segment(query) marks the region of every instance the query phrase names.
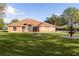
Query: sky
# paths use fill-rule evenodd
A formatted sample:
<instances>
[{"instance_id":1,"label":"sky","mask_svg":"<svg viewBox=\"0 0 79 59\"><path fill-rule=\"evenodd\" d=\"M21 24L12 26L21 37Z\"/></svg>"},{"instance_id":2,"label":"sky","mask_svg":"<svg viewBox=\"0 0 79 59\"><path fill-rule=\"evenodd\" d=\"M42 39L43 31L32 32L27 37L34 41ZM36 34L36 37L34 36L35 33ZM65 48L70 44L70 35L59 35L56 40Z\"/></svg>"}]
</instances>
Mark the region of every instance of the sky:
<instances>
[{"instance_id":1,"label":"sky","mask_svg":"<svg viewBox=\"0 0 79 59\"><path fill-rule=\"evenodd\" d=\"M6 9L6 13L5 22L9 23L12 19L19 19L20 20L28 18L37 20L42 21L42 22L46 20L46 18L52 16L53 14L60 15L61 15L66 8L70 7L74 7L79 8L79 4L77 3L10 3L6 5L8 6L4 9Z\"/></svg>"}]
</instances>

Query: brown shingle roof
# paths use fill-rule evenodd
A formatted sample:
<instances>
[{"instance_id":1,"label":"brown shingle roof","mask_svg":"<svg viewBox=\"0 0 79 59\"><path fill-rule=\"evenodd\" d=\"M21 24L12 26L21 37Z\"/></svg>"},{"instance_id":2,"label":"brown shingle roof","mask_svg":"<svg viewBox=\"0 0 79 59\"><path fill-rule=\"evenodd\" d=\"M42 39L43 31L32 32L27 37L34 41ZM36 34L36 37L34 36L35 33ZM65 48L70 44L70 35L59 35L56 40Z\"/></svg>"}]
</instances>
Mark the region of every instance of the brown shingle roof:
<instances>
[{"instance_id":1,"label":"brown shingle roof","mask_svg":"<svg viewBox=\"0 0 79 59\"><path fill-rule=\"evenodd\" d=\"M53 26L53 25L45 22L41 22L36 20L30 19L23 19L25 20L17 21L19 22L9 24L8 26L24 26L24 24L32 24L34 26Z\"/></svg>"}]
</instances>

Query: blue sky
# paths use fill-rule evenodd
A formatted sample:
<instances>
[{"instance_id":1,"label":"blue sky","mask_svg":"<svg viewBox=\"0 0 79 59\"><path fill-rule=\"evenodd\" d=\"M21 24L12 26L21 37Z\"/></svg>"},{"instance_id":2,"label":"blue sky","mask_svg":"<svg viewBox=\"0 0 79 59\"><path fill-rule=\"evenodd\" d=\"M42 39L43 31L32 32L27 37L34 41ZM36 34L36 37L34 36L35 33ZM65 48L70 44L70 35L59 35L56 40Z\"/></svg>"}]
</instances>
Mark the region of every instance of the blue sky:
<instances>
[{"instance_id":1,"label":"blue sky","mask_svg":"<svg viewBox=\"0 0 79 59\"><path fill-rule=\"evenodd\" d=\"M7 4L7 9L6 7L7 13L6 17L5 20L6 18L5 22L10 22L11 20L17 18L15 19L20 19L31 18L37 20L42 21L46 20L46 17L48 17L52 15L53 14L57 14L58 15L62 14L65 9L69 7L74 7L79 8L79 4L75 3L76 4L71 3L67 4L69 3L34 3L36 4L32 3L15 3L17 4L13 3L11 4Z\"/></svg>"}]
</instances>

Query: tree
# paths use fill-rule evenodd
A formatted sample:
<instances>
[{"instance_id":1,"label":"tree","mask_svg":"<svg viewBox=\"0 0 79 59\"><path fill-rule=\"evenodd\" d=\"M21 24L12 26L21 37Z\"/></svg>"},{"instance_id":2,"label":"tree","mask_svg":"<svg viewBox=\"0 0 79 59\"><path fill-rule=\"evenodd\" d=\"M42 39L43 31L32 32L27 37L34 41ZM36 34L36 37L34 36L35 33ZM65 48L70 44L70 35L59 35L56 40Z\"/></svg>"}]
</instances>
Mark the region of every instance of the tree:
<instances>
[{"instance_id":1,"label":"tree","mask_svg":"<svg viewBox=\"0 0 79 59\"><path fill-rule=\"evenodd\" d=\"M54 25L55 24L56 16L58 15L53 15L50 17L46 17L48 18L44 21L46 22Z\"/></svg>"},{"instance_id":2,"label":"tree","mask_svg":"<svg viewBox=\"0 0 79 59\"><path fill-rule=\"evenodd\" d=\"M3 11L5 11L6 4L0 3L0 18L1 18L5 17L5 13L7 13Z\"/></svg>"},{"instance_id":3,"label":"tree","mask_svg":"<svg viewBox=\"0 0 79 59\"><path fill-rule=\"evenodd\" d=\"M62 15L59 16L55 15L51 15L53 16L46 18L48 19L44 21L46 22L57 26L61 26L66 24L66 20L65 19Z\"/></svg>"},{"instance_id":4,"label":"tree","mask_svg":"<svg viewBox=\"0 0 79 59\"><path fill-rule=\"evenodd\" d=\"M5 16L5 11L4 13L6 5L7 4L0 3L0 28L1 30L4 26L4 19L3 19Z\"/></svg>"},{"instance_id":5,"label":"tree","mask_svg":"<svg viewBox=\"0 0 79 59\"><path fill-rule=\"evenodd\" d=\"M2 29L3 28L5 24L4 23L4 19L2 18L0 18L0 29Z\"/></svg>"},{"instance_id":6,"label":"tree","mask_svg":"<svg viewBox=\"0 0 79 59\"><path fill-rule=\"evenodd\" d=\"M79 9L78 9L74 7L70 7L66 9L65 9L62 15L64 16L62 17L65 17L68 22L68 31L70 35L71 38L72 36L72 35L75 31L73 25L75 23L79 22Z\"/></svg>"},{"instance_id":7,"label":"tree","mask_svg":"<svg viewBox=\"0 0 79 59\"><path fill-rule=\"evenodd\" d=\"M10 22L13 23L20 21L17 19L14 19Z\"/></svg>"},{"instance_id":8,"label":"tree","mask_svg":"<svg viewBox=\"0 0 79 59\"><path fill-rule=\"evenodd\" d=\"M70 7L66 9L65 9L62 15L63 15L64 19L65 17L67 21L70 21L74 23L78 21L79 21L79 9L78 9L74 7Z\"/></svg>"}]
</instances>

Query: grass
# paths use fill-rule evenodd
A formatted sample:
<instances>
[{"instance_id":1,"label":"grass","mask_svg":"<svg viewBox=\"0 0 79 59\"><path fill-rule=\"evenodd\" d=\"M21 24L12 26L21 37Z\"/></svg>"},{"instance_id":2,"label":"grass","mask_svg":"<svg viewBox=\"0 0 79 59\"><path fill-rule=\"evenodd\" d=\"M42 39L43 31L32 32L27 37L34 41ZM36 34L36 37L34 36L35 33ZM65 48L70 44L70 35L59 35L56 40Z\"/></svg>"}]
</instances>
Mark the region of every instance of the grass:
<instances>
[{"instance_id":1,"label":"grass","mask_svg":"<svg viewBox=\"0 0 79 59\"><path fill-rule=\"evenodd\" d=\"M79 40L77 39L75 39L73 40L61 37L62 35L66 36L64 35L69 35L65 32L61 32L49 33L37 33L41 36L34 36L33 33L9 33L2 31L0 31L0 55L3 56L73 56L71 55L78 56L79 54ZM79 35L79 33L74 34L77 35Z\"/></svg>"}]
</instances>

